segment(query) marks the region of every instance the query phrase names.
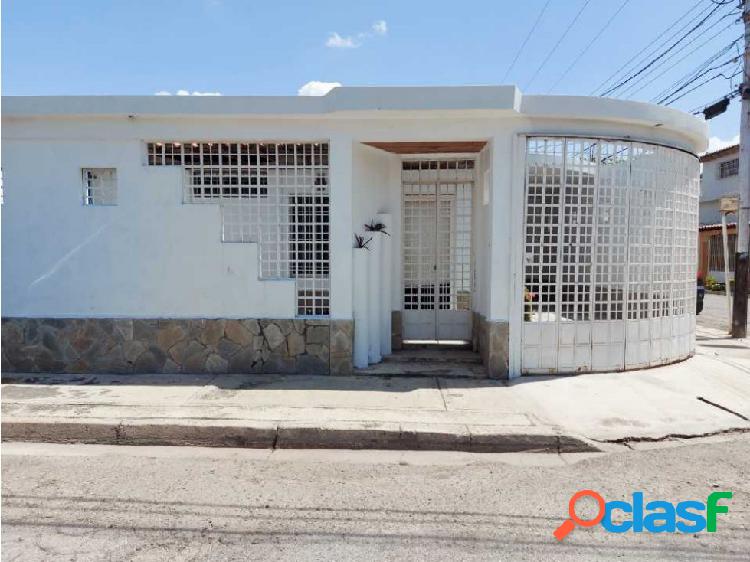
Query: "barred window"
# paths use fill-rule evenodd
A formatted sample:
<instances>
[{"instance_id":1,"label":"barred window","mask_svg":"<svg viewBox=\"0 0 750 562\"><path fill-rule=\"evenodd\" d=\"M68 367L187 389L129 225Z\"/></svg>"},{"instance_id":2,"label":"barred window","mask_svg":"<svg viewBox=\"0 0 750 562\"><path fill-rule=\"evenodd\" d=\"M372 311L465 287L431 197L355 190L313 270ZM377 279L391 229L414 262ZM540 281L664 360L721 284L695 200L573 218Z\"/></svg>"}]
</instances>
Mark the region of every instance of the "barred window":
<instances>
[{"instance_id":1,"label":"barred window","mask_svg":"<svg viewBox=\"0 0 750 562\"><path fill-rule=\"evenodd\" d=\"M116 170L113 168L83 168L82 172L83 204L87 206L98 206L117 205L117 199Z\"/></svg>"},{"instance_id":2,"label":"barred window","mask_svg":"<svg viewBox=\"0 0 750 562\"><path fill-rule=\"evenodd\" d=\"M720 166L720 178L726 178L734 175L738 175L739 169L739 158L735 158L721 163Z\"/></svg>"},{"instance_id":3,"label":"barred window","mask_svg":"<svg viewBox=\"0 0 750 562\"><path fill-rule=\"evenodd\" d=\"M721 234L710 236L709 243L709 270L714 271L724 271L724 265L723 240ZM734 263L736 248L737 234L728 234L728 243L729 267L730 271L734 270Z\"/></svg>"},{"instance_id":4,"label":"barred window","mask_svg":"<svg viewBox=\"0 0 750 562\"><path fill-rule=\"evenodd\" d=\"M184 202L188 203L219 204L222 210L222 242L254 242L259 244L261 278L294 278L297 286L297 311L300 316L328 316L330 291L329 250L329 189L328 185L329 145L324 142L167 142L147 142L148 166L182 166L185 174Z\"/></svg>"}]
</instances>

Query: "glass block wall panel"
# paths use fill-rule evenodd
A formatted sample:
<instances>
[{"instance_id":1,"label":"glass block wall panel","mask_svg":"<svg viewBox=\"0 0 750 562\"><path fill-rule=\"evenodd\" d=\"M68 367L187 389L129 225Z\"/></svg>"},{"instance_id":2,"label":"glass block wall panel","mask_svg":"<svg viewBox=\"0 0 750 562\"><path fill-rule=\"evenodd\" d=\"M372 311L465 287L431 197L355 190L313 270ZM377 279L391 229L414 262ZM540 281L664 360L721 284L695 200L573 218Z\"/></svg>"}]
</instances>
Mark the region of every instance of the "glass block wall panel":
<instances>
[{"instance_id":1,"label":"glass block wall panel","mask_svg":"<svg viewBox=\"0 0 750 562\"><path fill-rule=\"evenodd\" d=\"M659 364L690 355L694 347L694 323L696 288L699 169L696 156L672 148L627 140L550 137L527 138L524 237L524 319L522 367L526 372L554 372L560 369L582 371L605 365L607 370ZM550 346L557 352L557 359L550 360ZM590 355L585 347L590 345L595 351Z\"/></svg>"},{"instance_id":2,"label":"glass block wall panel","mask_svg":"<svg viewBox=\"0 0 750 562\"><path fill-rule=\"evenodd\" d=\"M160 166L182 166L185 174L184 202L200 204L219 204L221 208L223 242L253 242L258 244L261 279L294 278L297 286L297 311L299 316L328 316L330 297L329 211L330 207L329 179L329 145L324 142L151 142L147 143L147 165Z\"/></svg>"},{"instance_id":3,"label":"glass block wall panel","mask_svg":"<svg viewBox=\"0 0 750 562\"><path fill-rule=\"evenodd\" d=\"M117 205L117 192L116 169L112 168L83 168L82 173L83 204L87 206L104 205Z\"/></svg>"}]
</instances>

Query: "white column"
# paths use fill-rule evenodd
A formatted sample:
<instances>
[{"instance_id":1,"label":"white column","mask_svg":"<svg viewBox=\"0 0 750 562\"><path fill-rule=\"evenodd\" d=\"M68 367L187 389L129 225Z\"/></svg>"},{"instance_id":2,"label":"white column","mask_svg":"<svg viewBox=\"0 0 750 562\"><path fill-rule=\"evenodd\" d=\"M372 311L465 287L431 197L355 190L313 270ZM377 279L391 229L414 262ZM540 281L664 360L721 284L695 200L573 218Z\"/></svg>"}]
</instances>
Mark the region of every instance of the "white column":
<instances>
[{"instance_id":1,"label":"white column","mask_svg":"<svg viewBox=\"0 0 750 562\"><path fill-rule=\"evenodd\" d=\"M385 229L389 234L378 234L381 238L381 245L380 264L382 273L380 290L381 298L380 309L381 313L380 330L381 328L380 347L381 355L386 356L391 354L391 335L392 331L391 326L392 315L391 311L392 293L392 252L393 238L389 235L392 227L392 215L389 213L381 213L376 216L376 221L385 225Z\"/></svg>"},{"instance_id":2,"label":"white column","mask_svg":"<svg viewBox=\"0 0 750 562\"><path fill-rule=\"evenodd\" d=\"M369 337L368 301L369 258L369 250L356 247L353 251L353 283L354 333L353 364L355 368L364 368L368 366Z\"/></svg>"},{"instance_id":3,"label":"white column","mask_svg":"<svg viewBox=\"0 0 750 562\"><path fill-rule=\"evenodd\" d=\"M330 318L335 319L352 319L353 294L352 289L353 256L352 247L352 239L353 235L351 222L352 210L352 138L345 135L335 135L330 138L329 156L330 164L330 275L331 292L330 301Z\"/></svg>"},{"instance_id":4,"label":"white column","mask_svg":"<svg viewBox=\"0 0 750 562\"><path fill-rule=\"evenodd\" d=\"M521 246L521 241L513 236L511 229L514 224L511 203L514 194L511 189L512 181L513 137L509 134L492 137L490 153L491 171L491 214L490 231L491 239L490 246L489 313L487 319L505 321L510 320L510 298L509 289L512 285L511 272L511 251L515 243Z\"/></svg>"},{"instance_id":5,"label":"white column","mask_svg":"<svg viewBox=\"0 0 750 562\"><path fill-rule=\"evenodd\" d=\"M376 232L365 232L366 236L371 237L369 257L368 311L369 329L368 333L369 339L369 347L368 354L370 363L377 363L381 361L380 337L381 335L380 325L381 317L381 295L380 291L381 279L383 275L380 262L381 246L381 241L382 235Z\"/></svg>"}]
</instances>

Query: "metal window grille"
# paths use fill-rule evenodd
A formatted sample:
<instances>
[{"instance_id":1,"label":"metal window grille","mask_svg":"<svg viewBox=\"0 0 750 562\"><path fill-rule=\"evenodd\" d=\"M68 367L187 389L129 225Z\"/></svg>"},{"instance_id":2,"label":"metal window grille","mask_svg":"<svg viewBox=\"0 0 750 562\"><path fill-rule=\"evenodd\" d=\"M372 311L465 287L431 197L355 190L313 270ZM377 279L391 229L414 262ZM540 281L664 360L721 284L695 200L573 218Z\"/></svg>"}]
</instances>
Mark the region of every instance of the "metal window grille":
<instances>
[{"instance_id":1,"label":"metal window grille","mask_svg":"<svg viewBox=\"0 0 750 562\"><path fill-rule=\"evenodd\" d=\"M699 178L696 157L667 147L617 140L544 137L530 137L527 142L526 213L524 226L524 322L522 368L527 372L546 372L560 370L587 370L600 365L607 369L662 363L689 354L694 324Z\"/></svg>"},{"instance_id":2,"label":"metal window grille","mask_svg":"<svg viewBox=\"0 0 750 562\"><path fill-rule=\"evenodd\" d=\"M720 178L726 178L734 175L738 175L739 171L739 157L728 161L722 162L719 169L720 171Z\"/></svg>"},{"instance_id":3,"label":"metal window grille","mask_svg":"<svg viewBox=\"0 0 750 562\"><path fill-rule=\"evenodd\" d=\"M117 205L117 197L116 168L83 168L82 172L83 204L88 206L101 205Z\"/></svg>"},{"instance_id":4,"label":"metal window grille","mask_svg":"<svg viewBox=\"0 0 750 562\"><path fill-rule=\"evenodd\" d=\"M432 160L405 160L402 164L403 212L402 222L403 250L403 301L405 310L471 310L471 225L472 191L474 180L474 161L465 159L438 159Z\"/></svg>"},{"instance_id":5,"label":"metal window grille","mask_svg":"<svg viewBox=\"0 0 750 562\"><path fill-rule=\"evenodd\" d=\"M329 210L329 146L326 142L286 143L248 142L149 142L147 146L148 164L156 166L166 165L183 166L185 171L184 201L190 203L219 203L222 211L222 242L256 242L259 246L261 278L295 278L297 290L297 311L300 316L329 316L330 295Z\"/></svg>"},{"instance_id":6,"label":"metal window grille","mask_svg":"<svg viewBox=\"0 0 750 562\"><path fill-rule=\"evenodd\" d=\"M709 238L709 270L716 271L724 271L724 264L723 241L722 234L714 235ZM727 239L728 245L729 260L728 258L730 272L734 270L734 261L736 249L737 238L737 234L728 234Z\"/></svg>"}]
</instances>

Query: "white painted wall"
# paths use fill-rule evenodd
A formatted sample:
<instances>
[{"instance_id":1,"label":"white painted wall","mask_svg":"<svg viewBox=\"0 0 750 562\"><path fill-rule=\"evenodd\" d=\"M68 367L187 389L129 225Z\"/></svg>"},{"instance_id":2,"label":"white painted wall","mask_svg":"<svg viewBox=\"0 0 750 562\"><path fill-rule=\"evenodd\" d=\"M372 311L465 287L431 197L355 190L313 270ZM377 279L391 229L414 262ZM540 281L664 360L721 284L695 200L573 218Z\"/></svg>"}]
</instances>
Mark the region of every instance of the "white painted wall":
<instances>
[{"instance_id":1,"label":"white painted wall","mask_svg":"<svg viewBox=\"0 0 750 562\"><path fill-rule=\"evenodd\" d=\"M312 105L300 116L242 113L246 99L154 101L162 108L178 108L170 116L151 113L108 115L105 100L93 102L38 97L23 103L3 100L3 165L5 188L2 228L3 314L9 316L254 317L294 317L294 283L290 281L259 281L255 244L221 244L218 206L182 204L179 169L144 166L142 143L147 140L331 140L331 315L335 318L352 318L352 235L380 211L399 217L389 229L394 238L393 309L401 307L400 226L401 209L400 157L360 144L367 141L488 140L491 144L481 160L491 167L491 201L476 212L475 261L477 272L477 309L491 320L510 320L514 295L509 290L512 277L512 245L522 243L522 233L511 206L523 188L512 179L524 160L512 151L516 134L557 134L627 137L678 146L695 151L703 149L698 125L669 112L664 126L654 127L655 110L637 116L640 104L621 106L591 102L593 109L571 97L561 107L576 107L586 118L564 117L561 109L541 111L550 98L534 96L525 111L516 92L511 103L501 98L496 109L459 110L454 107L403 111L353 110L339 114L315 113ZM119 205L114 207L84 207L81 203L81 167L117 167ZM58 115L65 104L73 104L80 115ZM136 99L133 107L148 110L152 101ZM130 97L112 107L127 109ZM474 210L483 197L478 185Z\"/></svg>"},{"instance_id":2,"label":"white painted wall","mask_svg":"<svg viewBox=\"0 0 750 562\"><path fill-rule=\"evenodd\" d=\"M32 141L3 140L4 196L2 228L3 316L168 317L265 317L288 318L294 317L294 281L259 282L258 260L256 244L221 244L219 206L182 204L180 169L141 166L141 143L133 141L36 140ZM82 205L81 167L117 167L118 205L106 207Z\"/></svg>"},{"instance_id":3,"label":"white painted wall","mask_svg":"<svg viewBox=\"0 0 750 562\"><path fill-rule=\"evenodd\" d=\"M739 192L739 176L735 175L724 178L720 177L720 164L738 158L738 151L728 156L703 163L703 167L701 179L701 187L699 220L700 224L716 224L721 222L721 215L719 211L719 198L737 196ZM730 215L729 221L736 221L736 215Z\"/></svg>"},{"instance_id":4,"label":"white painted wall","mask_svg":"<svg viewBox=\"0 0 750 562\"><path fill-rule=\"evenodd\" d=\"M490 258L492 245L491 230L492 190L491 143L480 152L476 166L476 181L473 196L473 206L472 243L474 259L474 284L473 309L486 317L489 313L490 275ZM485 188L487 192L487 200L485 203Z\"/></svg>"},{"instance_id":5,"label":"white painted wall","mask_svg":"<svg viewBox=\"0 0 750 562\"><path fill-rule=\"evenodd\" d=\"M370 223L380 213L388 213L392 215L392 224L387 225L387 231L391 236L391 242L393 250L393 267L391 271L391 310L401 310L401 158L397 155L356 142L353 147L352 160L352 174L353 206L351 217L351 231L348 238L353 242L354 233L365 235L369 238L375 235L364 231L364 223Z\"/></svg>"}]
</instances>

